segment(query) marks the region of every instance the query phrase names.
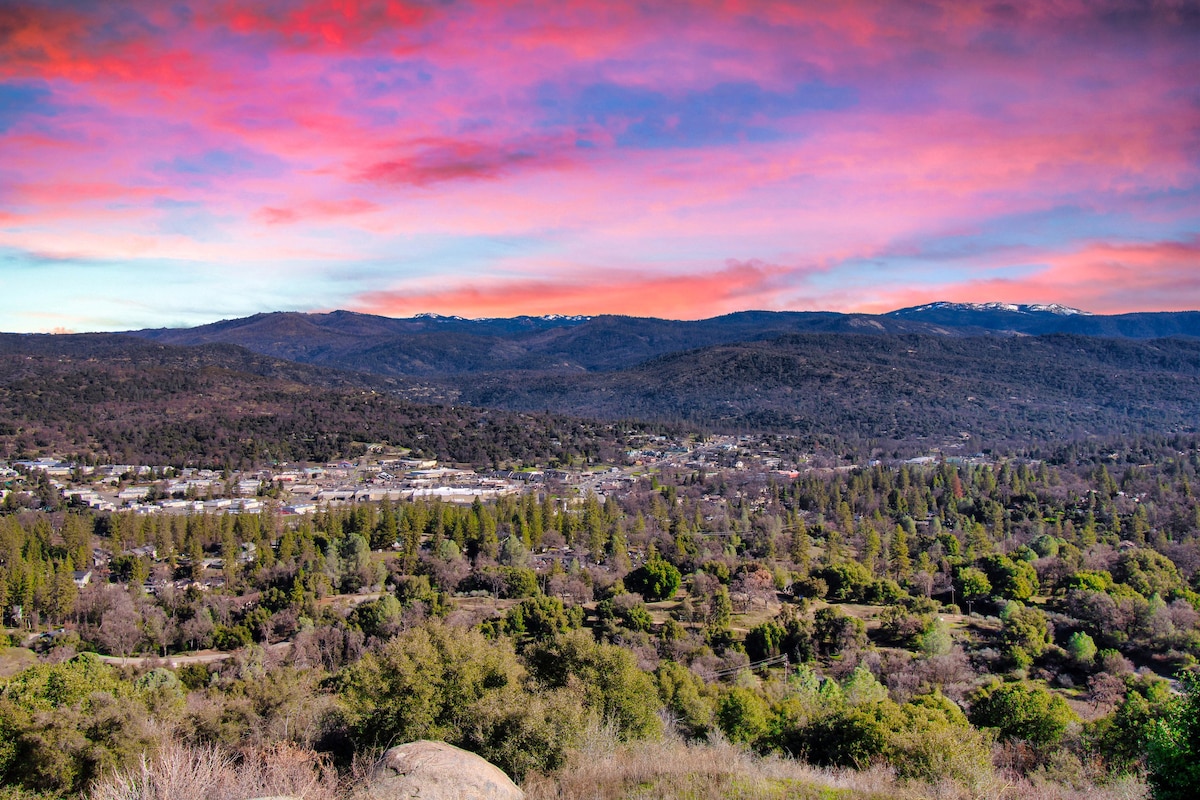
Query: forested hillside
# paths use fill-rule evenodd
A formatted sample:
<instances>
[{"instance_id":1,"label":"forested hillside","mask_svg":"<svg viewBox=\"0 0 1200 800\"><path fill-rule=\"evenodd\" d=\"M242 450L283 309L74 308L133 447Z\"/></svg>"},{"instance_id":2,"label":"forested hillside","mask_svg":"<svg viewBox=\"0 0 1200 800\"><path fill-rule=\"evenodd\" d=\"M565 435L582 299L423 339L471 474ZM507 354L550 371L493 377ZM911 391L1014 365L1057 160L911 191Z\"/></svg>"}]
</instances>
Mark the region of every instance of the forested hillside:
<instances>
[{"instance_id":1,"label":"forested hillside","mask_svg":"<svg viewBox=\"0 0 1200 800\"><path fill-rule=\"evenodd\" d=\"M245 466L279 460L326 460L348 454L353 443L383 442L412 448L416 454L451 461L486 465L507 461L567 462L579 455L608 456L621 445L608 426L544 414L517 414L416 403L398 398L382 379L277 360L228 345L209 345L193 348L165 346L118 335L35 337L0 336L0 458L43 453L84 454L91 460L146 464ZM420 388L408 383L407 395L421 397Z\"/></svg>"},{"instance_id":2,"label":"forested hillside","mask_svg":"<svg viewBox=\"0 0 1200 800\"><path fill-rule=\"evenodd\" d=\"M1186 798L1198 753L1191 732L1200 690L1189 673L1200 654L1200 441L1174 437L1067 447L1043 461L883 466L840 472L814 470L791 479L723 471L672 470L644 478L620 496L557 497L542 491L464 507L426 501L331 507L298 522L274 514L169 516L95 515L69 508L0 516L0 606L22 605L14 645L41 628L41 662L0 681L0 774L7 785L57 798L93 786L165 741L239 752L242 758L290 758L292 772L341 766L388 743L425 737L443 739L483 754L545 797L592 777L613 798L640 786L665 797L715 797L740 785L727 760L698 795L666 764L632 766L637 743L660 740L666 729L693 745L675 756L692 770L712 742L728 741L747 752L858 772L887 762L895 772L874 774L875 797L1131 797L1145 796L1147 779L1159 798ZM742 764L755 781L746 798L819 790L830 777ZM82 590L69 577L97 547L122 556ZM595 750L600 732L635 746L617 761ZM199 648L230 652L220 660L157 661ZM222 578L207 591L173 586L215 572ZM146 657L120 669L87 653Z\"/></svg>"},{"instance_id":3,"label":"forested hillside","mask_svg":"<svg viewBox=\"0 0 1200 800\"><path fill-rule=\"evenodd\" d=\"M1138 341L1066 336L1004 338L812 334L721 346L665 356L630 369L605 373L532 376L514 373L473 376L470 381L445 382L458 390L457 401L483 406L517 409L540 409L614 417L673 419L743 431L767 430L831 434L850 440L954 437L965 431L989 443L1033 443L1112 433L1190 431L1200 422L1200 341L1177 339Z\"/></svg>"}]
</instances>

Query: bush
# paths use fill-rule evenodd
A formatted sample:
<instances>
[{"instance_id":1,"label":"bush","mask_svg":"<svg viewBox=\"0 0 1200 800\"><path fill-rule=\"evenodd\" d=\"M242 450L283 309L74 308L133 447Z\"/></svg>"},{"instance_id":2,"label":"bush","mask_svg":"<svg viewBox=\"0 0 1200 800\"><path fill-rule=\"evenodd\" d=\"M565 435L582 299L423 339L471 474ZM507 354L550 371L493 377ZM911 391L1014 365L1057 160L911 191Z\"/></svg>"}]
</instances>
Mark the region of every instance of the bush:
<instances>
[{"instance_id":1,"label":"bush","mask_svg":"<svg viewBox=\"0 0 1200 800\"><path fill-rule=\"evenodd\" d=\"M697 738L705 736L712 726L714 717L714 709L706 692L707 688L701 678L693 672L677 662L665 661L659 666L656 675L660 700L666 708L674 715L677 727L690 737Z\"/></svg>"},{"instance_id":2,"label":"bush","mask_svg":"<svg viewBox=\"0 0 1200 800\"><path fill-rule=\"evenodd\" d=\"M161 694L162 675L147 679L140 691L118 677L115 670L89 653L59 664L39 664L16 675L0 691L0 785L17 785L28 789L59 794L77 794L102 773L134 764L140 755L158 744L148 725L144 693Z\"/></svg>"},{"instance_id":3,"label":"bush","mask_svg":"<svg viewBox=\"0 0 1200 800\"><path fill-rule=\"evenodd\" d=\"M507 642L491 643L477 631L452 630L440 624L431 624L405 632L341 671L333 681L342 703L346 724L356 745L367 748L424 738L460 743L463 733L458 725L460 714L489 694L521 682L525 673Z\"/></svg>"},{"instance_id":4,"label":"bush","mask_svg":"<svg viewBox=\"0 0 1200 800\"><path fill-rule=\"evenodd\" d=\"M826 598L836 602L864 602L875 582L873 577L866 567L856 561L846 561L823 568L813 573L813 577L824 582L827 587Z\"/></svg>"},{"instance_id":5,"label":"bush","mask_svg":"<svg viewBox=\"0 0 1200 800\"><path fill-rule=\"evenodd\" d=\"M747 654L752 661L757 661L779 655L787 632L783 626L774 620L770 620L754 627L746 635L745 646Z\"/></svg>"},{"instance_id":6,"label":"bush","mask_svg":"<svg viewBox=\"0 0 1200 800\"><path fill-rule=\"evenodd\" d=\"M242 625L228 627L224 626L217 626L213 635L214 647L219 650L232 651L248 646L254 641L250 631Z\"/></svg>"},{"instance_id":7,"label":"bush","mask_svg":"<svg viewBox=\"0 0 1200 800\"><path fill-rule=\"evenodd\" d=\"M504 631L520 640L540 641L551 638L570 629L577 628L582 624L582 609L577 607L568 611L560 599L541 595L525 599L507 612L503 624Z\"/></svg>"},{"instance_id":8,"label":"bush","mask_svg":"<svg viewBox=\"0 0 1200 800\"><path fill-rule=\"evenodd\" d=\"M1028 600L1038 588L1037 572L1031 564L1022 560L1015 561L1007 556L999 555L992 555L979 560L979 566L986 575L994 593L1002 598L1021 601Z\"/></svg>"},{"instance_id":9,"label":"bush","mask_svg":"<svg viewBox=\"0 0 1200 800\"><path fill-rule=\"evenodd\" d=\"M1153 550L1140 549L1126 551L1122 553L1113 569L1113 577L1116 582L1128 586L1147 598L1155 593L1165 597L1174 589L1182 586L1182 579L1176 566L1168 557Z\"/></svg>"},{"instance_id":10,"label":"bush","mask_svg":"<svg viewBox=\"0 0 1200 800\"><path fill-rule=\"evenodd\" d=\"M1132 682L1124 698L1112 714L1089 725L1086 730L1087 739L1103 759L1110 773L1137 773L1146 770L1147 744L1158 721L1166 717L1172 698L1167 682L1160 680L1148 683Z\"/></svg>"},{"instance_id":11,"label":"bush","mask_svg":"<svg viewBox=\"0 0 1200 800\"><path fill-rule=\"evenodd\" d=\"M848 650L860 649L867 644L866 625L859 619L848 616L838 608L830 606L818 610L814 617L813 640L818 652L827 656L837 656Z\"/></svg>"},{"instance_id":12,"label":"bush","mask_svg":"<svg viewBox=\"0 0 1200 800\"><path fill-rule=\"evenodd\" d=\"M889 724L889 719L895 712L895 704L889 701L871 706L841 707L830 713L817 718L801 729L789 745L793 753L819 766L850 767L863 770L874 760L885 756L888 749L891 729L898 726Z\"/></svg>"},{"instance_id":13,"label":"bush","mask_svg":"<svg viewBox=\"0 0 1200 800\"><path fill-rule=\"evenodd\" d=\"M648 601L664 600L674 596L680 585L682 578L679 571L676 567L660 557L652 557L643 565L626 576L625 585L631 591L639 593Z\"/></svg>"},{"instance_id":14,"label":"bush","mask_svg":"<svg viewBox=\"0 0 1200 800\"><path fill-rule=\"evenodd\" d=\"M971 567L963 567L958 569L955 578L955 582L958 590L964 599L978 599L990 596L992 591L992 585L986 574L981 570Z\"/></svg>"},{"instance_id":15,"label":"bush","mask_svg":"<svg viewBox=\"0 0 1200 800\"><path fill-rule=\"evenodd\" d=\"M503 596L507 598L525 598L537 595L540 591L536 573L532 569L519 567L504 567L500 570L504 581Z\"/></svg>"},{"instance_id":16,"label":"bush","mask_svg":"<svg viewBox=\"0 0 1200 800\"><path fill-rule=\"evenodd\" d=\"M1027 741L1034 748L1044 750L1058 743L1062 738L1068 724L1076 719L1065 700L1041 687L1020 682L1002 683L997 682L984 687L975 694L968 717L975 726L995 729L1002 739Z\"/></svg>"},{"instance_id":17,"label":"bush","mask_svg":"<svg viewBox=\"0 0 1200 800\"><path fill-rule=\"evenodd\" d=\"M601 718L614 724L622 738L629 739L657 736L662 728L658 715L660 707L653 678L638 668L633 652L620 647L597 642L585 631L572 631L535 647L527 654L530 670L537 681L551 689L577 685L582 688L587 708Z\"/></svg>"},{"instance_id":18,"label":"bush","mask_svg":"<svg viewBox=\"0 0 1200 800\"><path fill-rule=\"evenodd\" d=\"M1149 781L1153 789L1155 800L1185 800L1195 797L1200 783L1200 674L1184 672L1179 675L1185 694L1179 698L1173 698L1168 707L1168 714L1151 726L1148 746Z\"/></svg>"},{"instance_id":19,"label":"bush","mask_svg":"<svg viewBox=\"0 0 1200 800\"><path fill-rule=\"evenodd\" d=\"M904 724L892 734L891 744L893 751L892 761L901 777L936 783L949 777L977 793L992 778L991 739L986 733L971 727L960 709L940 693L916 697L900 709Z\"/></svg>"},{"instance_id":20,"label":"bush","mask_svg":"<svg viewBox=\"0 0 1200 800\"><path fill-rule=\"evenodd\" d=\"M1021 668L1028 667L1028 659L1035 659L1041 656L1050 644L1050 634L1046 614L1039 609L1022 606L1019 602L1013 602L1007 605L1002 615L1003 625L1001 635L1001 640L1006 654Z\"/></svg>"},{"instance_id":21,"label":"bush","mask_svg":"<svg viewBox=\"0 0 1200 800\"><path fill-rule=\"evenodd\" d=\"M768 733L769 710L766 701L755 692L744 687L733 687L722 693L717 703L716 720L722 732L733 742L754 745Z\"/></svg>"},{"instance_id":22,"label":"bush","mask_svg":"<svg viewBox=\"0 0 1200 800\"><path fill-rule=\"evenodd\" d=\"M1083 669L1090 669L1094 666L1097 653L1097 648L1091 636L1082 631L1072 634L1067 643L1066 649L1073 662Z\"/></svg>"}]
</instances>

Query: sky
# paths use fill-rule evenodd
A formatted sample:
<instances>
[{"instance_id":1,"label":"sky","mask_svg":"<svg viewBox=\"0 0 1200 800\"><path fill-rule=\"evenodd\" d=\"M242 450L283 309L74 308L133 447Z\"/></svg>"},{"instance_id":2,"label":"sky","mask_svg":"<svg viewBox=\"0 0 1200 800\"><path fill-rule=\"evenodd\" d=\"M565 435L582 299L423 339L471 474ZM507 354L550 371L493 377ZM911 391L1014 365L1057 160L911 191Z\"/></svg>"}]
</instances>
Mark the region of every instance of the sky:
<instances>
[{"instance_id":1,"label":"sky","mask_svg":"<svg viewBox=\"0 0 1200 800\"><path fill-rule=\"evenodd\" d=\"M430 2L411 0L130 1L6 0L0 4L0 330L50 332L193 325L266 311L348 309L397 317L426 312L472 317L609 313L691 319L750 309L880 312L936 300L1062 303L1098 313L1200 309L1200 1L1058 0L1022 3L902 0Z\"/></svg>"}]
</instances>

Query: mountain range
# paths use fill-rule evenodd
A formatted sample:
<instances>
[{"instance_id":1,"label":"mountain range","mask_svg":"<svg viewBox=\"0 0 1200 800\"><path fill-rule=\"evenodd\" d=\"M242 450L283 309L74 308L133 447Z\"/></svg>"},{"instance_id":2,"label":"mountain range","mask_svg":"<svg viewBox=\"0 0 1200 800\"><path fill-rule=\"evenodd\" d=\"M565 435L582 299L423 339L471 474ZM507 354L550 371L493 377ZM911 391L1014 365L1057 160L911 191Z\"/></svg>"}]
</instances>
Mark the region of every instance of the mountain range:
<instances>
[{"instance_id":1,"label":"mountain range","mask_svg":"<svg viewBox=\"0 0 1200 800\"><path fill-rule=\"evenodd\" d=\"M904 442L937 447L969 438L1001 447L1129 433L1192 433L1200 427L1200 312L1103 316L1059 306L936 303L879 315L814 312L743 312L695 322L613 316L558 316L476 320L430 315L397 319L339 311L322 314L272 313L192 328L77 335L0 335L0 445L9 453L68 446L198 461L233 451L240 461L266 453L317 454L352 440L409 436L411 445L422 426L437 425L436 453L499 454L505 430L529 440L527 451L545 451L566 437L544 432L571 428L580 419L682 423L692 429L789 433L848 442ZM507 416L480 417L489 408ZM478 424L494 432L480 438ZM517 434L530 425L541 433Z\"/></svg>"},{"instance_id":2,"label":"mountain range","mask_svg":"<svg viewBox=\"0 0 1200 800\"><path fill-rule=\"evenodd\" d=\"M922 334L947 337L1044 335L1057 333L1124 338L1200 337L1200 311L1094 315L1056 305L934 303L879 315L806 312L744 311L694 322L609 315L590 317L551 316L477 320L429 315L399 319L342 311L320 314L275 312L188 328L171 328L130 331L130 335L176 345L227 343L281 359L384 375L435 376L500 370L585 372L623 369L669 353L740 342L762 341L789 334Z\"/></svg>"}]
</instances>

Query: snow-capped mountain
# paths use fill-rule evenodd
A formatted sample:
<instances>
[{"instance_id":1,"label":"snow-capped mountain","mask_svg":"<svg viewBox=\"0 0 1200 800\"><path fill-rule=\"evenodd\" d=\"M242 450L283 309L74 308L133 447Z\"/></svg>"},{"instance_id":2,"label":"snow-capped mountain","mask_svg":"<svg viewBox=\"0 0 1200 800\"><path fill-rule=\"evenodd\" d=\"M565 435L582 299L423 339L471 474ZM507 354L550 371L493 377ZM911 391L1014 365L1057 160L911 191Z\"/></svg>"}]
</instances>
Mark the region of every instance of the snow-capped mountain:
<instances>
[{"instance_id":1,"label":"snow-capped mountain","mask_svg":"<svg viewBox=\"0 0 1200 800\"><path fill-rule=\"evenodd\" d=\"M969 303L940 301L932 303L898 310L889 313L888 316L910 316L925 312L936 311L1004 312L1025 314L1046 313L1062 316L1091 316L1089 312L1055 303L1043 304L1018 304L1001 302Z\"/></svg>"},{"instance_id":2,"label":"snow-capped mountain","mask_svg":"<svg viewBox=\"0 0 1200 800\"><path fill-rule=\"evenodd\" d=\"M492 322L502 319L526 320L548 322L585 322L593 318L589 316L579 315L546 314L538 316L523 315L518 317L508 318L485 317L469 318L456 315L444 315L432 312L424 312L413 315L411 319L421 320L467 322Z\"/></svg>"}]
</instances>

